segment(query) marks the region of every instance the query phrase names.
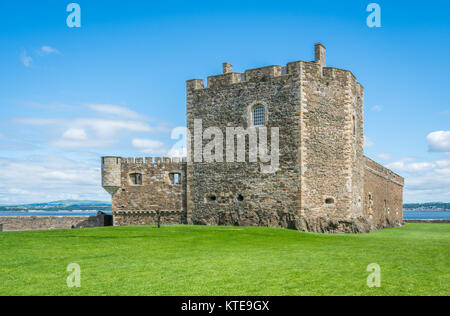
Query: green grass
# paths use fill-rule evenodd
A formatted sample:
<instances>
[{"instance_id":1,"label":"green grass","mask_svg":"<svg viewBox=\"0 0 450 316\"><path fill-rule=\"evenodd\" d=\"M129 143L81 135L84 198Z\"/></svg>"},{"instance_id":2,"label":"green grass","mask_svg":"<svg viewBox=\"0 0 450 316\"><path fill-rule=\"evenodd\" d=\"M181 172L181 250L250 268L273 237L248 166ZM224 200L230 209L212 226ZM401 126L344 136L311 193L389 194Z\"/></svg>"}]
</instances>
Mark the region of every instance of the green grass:
<instances>
[{"instance_id":1,"label":"green grass","mask_svg":"<svg viewBox=\"0 0 450 316\"><path fill-rule=\"evenodd\" d=\"M152 227L115 227L78 230L0 233L0 295L258 295L450 295L450 224L410 224L405 227L379 231L363 235L323 235L271 228L181 226L165 226L160 229ZM381 265L381 288L369 288L366 284L366 268L371 262ZM71 262L81 265L81 288L68 288L65 281L69 274L66 269Z\"/></svg>"}]
</instances>

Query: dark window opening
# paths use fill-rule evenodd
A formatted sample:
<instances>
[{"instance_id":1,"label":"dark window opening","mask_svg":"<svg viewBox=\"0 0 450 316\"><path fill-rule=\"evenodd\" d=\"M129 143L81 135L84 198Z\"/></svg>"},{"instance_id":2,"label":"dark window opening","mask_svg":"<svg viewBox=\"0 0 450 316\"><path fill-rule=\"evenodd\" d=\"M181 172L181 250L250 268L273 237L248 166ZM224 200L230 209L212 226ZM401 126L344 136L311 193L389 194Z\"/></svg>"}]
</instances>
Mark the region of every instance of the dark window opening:
<instances>
[{"instance_id":1,"label":"dark window opening","mask_svg":"<svg viewBox=\"0 0 450 316\"><path fill-rule=\"evenodd\" d=\"M353 135L356 135L356 120L355 116L352 117L353 127Z\"/></svg>"},{"instance_id":2,"label":"dark window opening","mask_svg":"<svg viewBox=\"0 0 450 316\"><path fill-rule=\"evenodd\" d=\"M172 173L168 176L170 177L171 184L176 185L180 185L181 183L181 174L179 173Z\"/></svg>"},{"instance_id":3,"label":"dark window opening","mask_svg":"<svg viewBox=\"0 0 450 316\"><path fill-rule=\"evenodd\" d=\"M334 204L334 199L332 198L327 198L325 201L326 204Z\"/></svg>"},{"instance_id":4,"label":"dark window opening","mask_svg":"<svg viewBox=\"0 0 450 316\"><path fill-rule=\"evenodd\" d=\"M138 173L132 173L134 174L130 174L130 180L132 185L142 185L142 174Z\"/></svg>"},{"instance_id":5,"label":"dark window opening","mask_svg":"<svg viewBox=\"0 0 450 316\"><path fill-rule=\"evenodd\" d=\"M238 195L237 200L240 202L244 201L244 199L243 195Z\"/></svg>"},{"instance_id":6,"label":"dark window opening","mask_svg":"<svg viewBox=\"0 0 450 316\"><path fill-rule=\"evenodd\" d=\"M217 201L217 197L214 195L209 195L207 199L208 199L209 202L216 202Z\"/></svg>"}]
</instances>

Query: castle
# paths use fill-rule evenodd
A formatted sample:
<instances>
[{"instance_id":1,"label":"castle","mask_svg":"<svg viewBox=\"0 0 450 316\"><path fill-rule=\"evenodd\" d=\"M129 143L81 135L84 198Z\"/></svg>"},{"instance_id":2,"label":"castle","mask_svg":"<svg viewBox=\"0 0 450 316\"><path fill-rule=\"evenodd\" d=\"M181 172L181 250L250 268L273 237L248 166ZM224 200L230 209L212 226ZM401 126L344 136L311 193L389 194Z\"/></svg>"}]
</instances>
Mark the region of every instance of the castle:
<instances>
[{"instance_id":1,"label":"castle","mask_svg":"<svg viewBox=\"0 0 450 316\"><path fill-rule=\"evenodd\" d=\"M206 88L202 79L187 80L187 130L194 136L195 150L189 150L186 158L136 158L102 157L102 185L112 196L112 206L115 225L154 225L160 219L162 224L230 225L280 227L321 233L363 233L382 228L403 225L403 194L404 178L364 156L363 88L350 71L325 66L325 47L320 43L315 45L315 62L298 61L289 63L285 66L271 66L247 70L243 73L235 73L229 63L223 63L223 74L208 77ZM249 159L232 162L205 162L197 150L198 144L205 146L210 144L210 138L195 132L197 122L201 122L202 128L224 134L232 127L241 127L248 137L244 137L245 158L252 155L249 145L253 131L263 127L278 130L277 167L276 172L261 172L263 162ZM225 149L215 142L214 154L221 154ZM234 146L235 136L227 137Z\"/></svg>"}]
</instances>

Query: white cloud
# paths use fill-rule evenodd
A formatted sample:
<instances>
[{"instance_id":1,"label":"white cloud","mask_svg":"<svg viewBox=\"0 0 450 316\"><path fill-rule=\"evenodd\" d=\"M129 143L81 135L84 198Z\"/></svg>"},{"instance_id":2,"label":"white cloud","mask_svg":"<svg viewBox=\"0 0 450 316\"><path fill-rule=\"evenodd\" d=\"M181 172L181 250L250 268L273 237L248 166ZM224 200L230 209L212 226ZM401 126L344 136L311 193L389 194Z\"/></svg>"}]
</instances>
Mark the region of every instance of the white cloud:
<instances>
[{"instance_id":1,"label":"white cloud","mask_svg":"<svg viewBox=\"0 0 450 316\"><path fill-rule=\"evenodd\" d=\"M383 160L390 160L391 158L391 154L387 153L379 153L378 155L377 153L377 157L378 157Z\"/></svg>"},{"instance_id":2,"label":"white cloud","mask_svg":"<svg viewBox=\"0 0 450 316\"><path fill-rule=\"evenodd\" d=\"M60 54L60 52L56 49L50 46L48 46L44 45L38 49L33 50L33 56L36 57L48 55L53 54ZM33 57L25 50L23 50L20 55L20 59L22 63L25 67L31 67L33 63Z\"/></svg>"},{"instance_id":3,"label":"white cloud","mask_svg":"<svg viewBox=\"0 0 450 316\"><path fill-rule=\"evenodd\" d=\"M62 120L58 119L37 118L36 118L20 118L16 120L19 123L29 125L35 125L39 126L50 125L55 125L60 123L64 123Z\"/></svg>"},{"instance_id":4,"label":"white cloud","mask_svg":"<svg viewBox=\"0 0 450 316\"><path fill-rule=\"evenodd\" d=\"M364 147L366 148L370 147L374 145L374 143L368 136L364 136Z\"/></svg>"},{"instance_id":5,"label":"white cloud","mask_svg":"<svg viewBox=\"0 0 450 316\"><path fill-rule=\"evenodd\" d=\"M445 168L450 166L450 160L439 160L437 161L436 162L436 166L439 168Z\"/></svg>"},{"instance_id":6,"label":"white cloud","mask_svg":"<svg viewBox=\"0 0 450 316\"><path fill-rule=\"evenodd\" d=\"M411 202L440 201L450 201L450 160L445 159L429 162L413 162L411 158L405 158L405 159L385 165L405 177L405 202Z\"/></svg>"},{"instance_id":7,"label":"white cloud","mask_svg":"<svg viewBox=\"0 0 450 316\"><path fill-rule=\"evenodd\" d=\"M450 131L438 131L430 133L427 137L428 145L429 146L429 150L433 152L450 152Z\"/></svg>"},{"instance_id":8,"label":"white cloud","mask_svg":"<svg viewBox=\"0 0 450 316\"><path fill-rule=\"evenodd\" d=\"M133 111L123 107L111 106L95 106L95 109L102 114L107 114L117 116L117 118L109 117L110 118L97 117L75 118L70 119L60 118L20 118L15 121L22 124L46 128L45 132L52 130L60 131L61 138L52 140L47 142L52 146L67 148L96 147L106 147L118 142L122 139L130 137L134 134L147 133L145 134L160 133L166 133L170 131L168 128L161 124L153 126L146 121L143 116ZM126 119L133 117L137 119Z\"/></svg>"},{"instance_id":9,"label":"white cloud","mask_svg":"<svg viewBox=\"0 0 450 316\"><path fill-rule=\"evenodd\" d=\"M387 164L388 168L391 168L399 171L410 172L420 172L433 169L437 167L435 163L425 162L420 162L412 163L408 164L404 162L393 162L395 163Z\"/></svg>"},{"instance_id":10,"label":"white cloud","mask_svg":"<svg viewBox=\"0 0 450 316\"><path fill-rule=\"evenodd\" d=\"M377 112L381 112L383 108L382 106L376 105L372 107L371 110Z\"/></svg>"},{"instance_id":11,"label":"white cloud","mask_svg":"<svg viewBox=\"0 0 450 316\"><path fill-rule=\"evenodd\" d=\"M46 55L54 53L59 54L61 53L56 49L52 47L48 46L42 46L39 51L39 54L42 55Z\"/></svg>"},{"instance_id":12,"label":"white cloud","mask_svg":"<svg viewBox=\"0 0 450 316\"><path fill-rule=\"evenodd\" d=\"M122 118L138 119L142 119L146 117L128 108L120 106L115 105L103 104L89 104L90 108L100 113L110 115L116 116Z\"/></svg>"},{"instance_id":13,"label":"white cloud","mask_svg":"<svg viewBox=\"0 0 450 316\"><path fill-rule=\"evenodd\" d=\"M29 56L26 51L23 51L20 56L20 59L24 66L27 67L31 67L33 61L32 57Z\"/></svg>"},{"instance_id":14,"label":"white cloud","mask_svg":"<svg viewBox=\"0 0 450 316\"><path fill-rule=\"evenodd\" d=\"M168 151L164 149L165 144L162 142L149 139L133 139L132 142L132 146L139 149L142 153L149 154L155 154L157 155L162 154L166 154L167 152Z\"/></svg>"},{"instance_id":15,"label":"white cloud","mask_svg":"<svg viewBox=\"0 0 450 316\"><path fill-rule=\"evenodd\" d=\"M114 139L103 139L81 140L77 140L57 139L59 140L51 141L49 144L52 146L62 148L70 149L89 148L101 148L110 147L117 143Z\"/></svg>"},{"instance_id":16,"label":"white cloud","mask_svg":"<svg viewBox=\"0 0 450 316\"><path fill-rule=\"evenodd\" d=\"M111 197L101 188L101 180L100 159L98 156L98 162L89 163L79 162L59 156L37 156L24 159L12 159L0 158L0 196L0 204L15 204L41 202L45 202L64 199L74 199L107 200Z\"/></svg>"},{"instance_id":17,"label":"white cloud","mask_svg":"<svg viewBox=\"0 0 450 316\"><path fill-rule=\"evenodd\" d=\"M10 194L17 195L24 195L32 193L29 191L18 188L11 188L6 191Z\"/></svg>"},{"instance_id":18,"label":"white cloud","mask_svg":"<svg viewBox=\"0 0 450 316\"><path fill-rule=\"evenodd\" d=\"M187 157L187 148L185 147L180 148L172 147L168 152L167 156L170 157L175 157L179 158L183 157Z\"/></svg>"},{"instance_id":19,"label":"white cloud","mask_svg":"<svg viewBox=\"0 0 450 316\"><path fill-rule=\"evenodd\" d=\"M123 120L101 119L93 118L84 118L80 119L75 119L73 122L74 125L79 126L88 127L96 131L100 137L112 137L121 130L133 132L145 132L149 133L156 132L158 128L153 128L148 124L144 122L138 121L128 120Z\"/></svg>"},{"instance_id":20,"label":"white cloud","mask_svg":"<svg viewBox=\"0 0 450 316\"><path fill-rule=\"evenodd\" d=\"M82 129L72 128L68 130L63 134L63 138L71 140L86 140L88 137L84 129Z\"/></svg>"},{"instance_id":21,"label":"white cloud","mask_svg":"<svg viewBox=\"0 0 450 316\"><path fill-rule=\"evenodd\" d=\"M17 120L19 123L39 126L52 125L56 125L65 126L70 125L74 126L73 129L89 128L95 130L100 136L107 137L113 136L121 130L125 130L133 132L152 132L161 131L162 129L158 128L154 128L145 122L128 120L119 120L95 118L77 118L69 120L65 119L29 118L22 118Z\"/></svg>"},{"instance_id":22,"label":"white cloud","mask_svg":"<svg viewBox=\"0 0 450 316\"><path fill-rule=\"evenodd\" d=\"M100 151L104 154L119 154L133 150L158 156L165 156L170 148L164 142L150 139L153 133L169 133L170 129L163 122L152 120L129 109L122 107L105 105L89 106L84 103L84 111L88 106L90 115L67 118L69 113L79 113L81 107L71 108L65 108L64 117L55 117L55 110L45 109L53 116L45 117L30 117L14 119L13 123L24 124L16 130L26 135L23 144L29 146L18 155L16 147L12 148L9 140L1 139L0 147L4 153L5 149L13 152L14 156L26 157L25 151L32 154L47 152L70 152L71 160L60 157L48 157L38 156L18 159L0 158L0 204L10 204L40 202L63 199L86 199L107 200L111 198L101 187L100 154L83 155L83 151L89 153ZM72 159L81 159L86 162L75 161ZM30 149L31 145L36 147Z\"/></svg>"}]
</instances>

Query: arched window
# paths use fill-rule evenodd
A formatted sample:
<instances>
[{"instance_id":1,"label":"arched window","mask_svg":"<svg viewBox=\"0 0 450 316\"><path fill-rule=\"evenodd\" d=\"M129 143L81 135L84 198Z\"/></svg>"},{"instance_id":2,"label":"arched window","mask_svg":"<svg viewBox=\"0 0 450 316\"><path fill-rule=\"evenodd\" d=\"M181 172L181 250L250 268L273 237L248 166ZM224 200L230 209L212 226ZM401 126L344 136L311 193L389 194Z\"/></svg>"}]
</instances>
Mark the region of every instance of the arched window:
<instances>
[{"instance_id":1,"label":"arched window","mask_svg":"<svg viewBox=\"0 0 450 316\"><path fill-rule=\"evenodd\" d=\"M261 105L254 107L252 111L253 126L264 126L265 124L265 110L264 106L259 106Z\"/></svg>"},{"instance_id":2,"label":"arched window","mask_svg":"<svg viewBox=\"0 0 450 316\"><path fill-rule=\"evenodd\" d=\"M130 181L132 185L142 185L142 174L138 173L132 173L134 174L130 174Z\"/></svg>"}]
</instances>

